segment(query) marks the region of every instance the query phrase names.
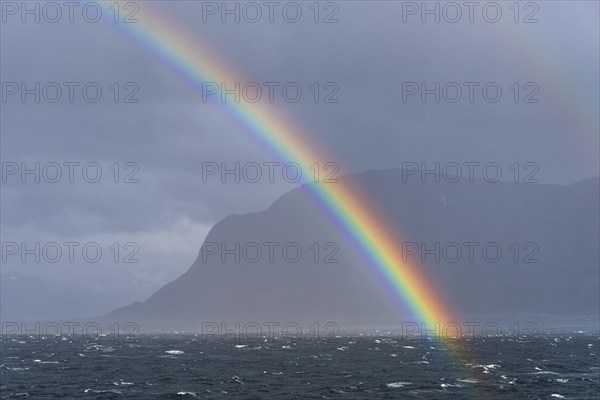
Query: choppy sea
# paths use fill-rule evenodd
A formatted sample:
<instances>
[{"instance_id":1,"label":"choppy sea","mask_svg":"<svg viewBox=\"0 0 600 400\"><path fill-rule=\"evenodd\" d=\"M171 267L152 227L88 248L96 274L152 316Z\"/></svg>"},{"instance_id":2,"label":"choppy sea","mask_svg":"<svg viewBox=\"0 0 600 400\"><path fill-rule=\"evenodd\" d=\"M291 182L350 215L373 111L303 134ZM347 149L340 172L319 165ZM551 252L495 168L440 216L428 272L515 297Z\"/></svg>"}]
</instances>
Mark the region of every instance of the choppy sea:
<instances>
[{"instance_id":1,"label":"choppy sea","mask_svg":"<svg viewBox=\"0 0 600 400\"><path fill-rule=\"evenodd\" d=\"M185 399L189 398L224 399L286 398L389 399L600 399L599 336L583 332L570 334L458 339L442 342L429 339L414 339L372 334L316 339L261 338L244 343L240 341L204 340L196 335L136 335L132 337L101 337L57 336L40 337L6 336L2 338L0 398L64 399Z\"/></svg>"}]
</instances>

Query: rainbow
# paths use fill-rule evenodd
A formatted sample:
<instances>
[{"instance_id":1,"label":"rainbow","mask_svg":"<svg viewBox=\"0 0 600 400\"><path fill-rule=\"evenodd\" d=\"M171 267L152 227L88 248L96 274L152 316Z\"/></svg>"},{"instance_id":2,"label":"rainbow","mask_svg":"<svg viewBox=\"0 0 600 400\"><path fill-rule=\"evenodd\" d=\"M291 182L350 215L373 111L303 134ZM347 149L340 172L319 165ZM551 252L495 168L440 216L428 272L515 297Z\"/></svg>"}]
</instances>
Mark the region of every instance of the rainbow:
<instances>
[{"instance_id":1,"label":"rainbow","mask_svg":"<svg viewBox=\"0 0 600 400\"><path fill-rule=\"evenodd\" d=\"M581 155L589 159L589 163L598 170L598 154L596 150L599 145L599 123L597 109L598 99L585 94L567 65L563 60L558 60L554 50L549 43L549 38L545 30L540 29L536 24L511 24L510 28L500 25L486 31L493 43L502 48L504 53L511 55L511 61L521 65L524 71L532 73L531 78L537 82L552 82L551 86L544 83L540 88L539 101L550 103L556 114L565 119L565 124L570 127L570 135L582 135L582 140L574 143L580 147L577 151ZM587 30L585 34L591 38L597 35L593 32L594 20L597 10L578 7L573 9L577 12L580 26ZM598 64L598 58L594 59L591 52L589 62ZM585 7L594 7L591 3Z\"/></svg>"},{"instance_id":2,"label":"rainbow","mask_svg":"<svg viewBox=\"0 0 600 400\"><path fill-rule=\"evenodd\" d=\"M387 287L402 304L406 305L415 318L429 329L450 322L452 314L446 307L443 300L436 295L436 291L419 272L417 267L402 261L402 254L399 248L400 240L378 212L370 207L367 197L348 183L335 183L318 183L306 185L312 196L346 235ZM196 88L201 89L204 82L220 82L232 88L236 82L246 82L240 75L224 62L206 45L184 33L173 23L151 11L144 5L136 15L138 23L115 23L174 69ZM219 103L229 119L237 123L259 144L283 162L296 162L305 171L316 162L325 162L332 159L317 150L318 146L310 142L298 127L290 122L270 104L243 102L225 102ZM99 2L104 8L109 3Z\"/></svg>"},{"instance_id":3,"label":"rainbow","mask_svg":"<svg viewBox=\"0 0 600 400\"><path fill-rule=\"evenodd\" d=\"M402 261L403 257L399 248L400 238L386 222L385 218L374 209L365 194L347 182L333 184L311 184L305 186L317 203L348 238L373 271L401 304L408 307L413 315L430 329L451 322L453 314L437 291L420 272L418 267ZM129 24L115 24L174 70L193 87L200 90L204 82L219 82L231 87L237 82L245 82L241 74L235 71L204 43L184 33L178 26L149 10L144 4L136 15L140 22ZM303 169L307 169L316 162L323 163L331 159L304 135L302 130L271 105L245 102L224 102L219 109L224 112L230 121L238 124L251 139L281 161L298 163ZM544 57L529 57L529 48L518 35L524 28L499 32L499 41L508 45L520 54L519 60L528 60L529 68L537 72L546 70L543 79L550 80L556 76L548 72L545 66L553 63L552 56L547 50ZM572 126L579 126L582 131L592 132L596 141L597 121L592 112L579 100L579 96L571 94L571 100L576 112L571 112ZM460 359L458 345L442 335L453 358ZM574 92L567 84L556 90L557 94ZM461 363L454 363L467 375L474 374ZM99 2L110 16L109 3ZM563 113L564 107L557 104L557 109Z\"/></svg>"},{"instance_id":4,"label":"rainbow","mask_svg":"<svg viewBox=\"0 0 600 400\"><path fill-rule=\"evenodd\" d=\"M450 337L453 332L446 335L442 327L457 324L452 319L453 313L445 305L444 299L420 272L418 267L404 261L399 247L400 237L386 222L385 218L371 206L367 198L360 190L349 183L341 180L337 183L313 183L305 186L318 206L346 236L382 283L386 291L391 292L396 303L402 308L407 308L414 318L411 322L417 322L422 330L435 331L435 335L445 344L445 350L440 355L453 365L464 376L478 377L476 371L466 365L459 343ZM241 75L228 66L204 43L192 39L164 17L156 15L144 7L136 16L140 22L133 24L116 24L163 62L168 63L181 77L199 90L204 82L224 82L230 87L236 82L245 82ZM239 124L252 140L283 162L296 162L306 171L313 163L331 161L315 144L308 140L299 127L291 122L274 107L255 103L218 103L230 121ZM487 398L482 392L474 398ZM103 1L98 3L107 7Z\"/></svg>"}]
</instances>

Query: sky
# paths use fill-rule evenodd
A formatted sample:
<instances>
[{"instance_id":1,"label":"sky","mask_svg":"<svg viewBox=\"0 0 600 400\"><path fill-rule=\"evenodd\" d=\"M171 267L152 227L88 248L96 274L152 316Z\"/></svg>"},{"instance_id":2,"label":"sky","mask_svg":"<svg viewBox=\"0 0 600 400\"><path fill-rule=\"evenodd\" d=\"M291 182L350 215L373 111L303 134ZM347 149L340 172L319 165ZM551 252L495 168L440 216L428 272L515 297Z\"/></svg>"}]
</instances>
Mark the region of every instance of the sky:
<instances>
[{"instance_id":1,"label":"sky","mask_svg":"<svg viewBox=\"0 0 600 400\"><path fill-rule=\"evenodd\" d=\"M303 135L325 151L341 174L375 169L400 168L411 162L431 168L437 164L474 162L499 164L506 180L512 180L516 162L520 181L527 173L542 183L567 184L599 174L599 50L598 3L593 1L521 2L516 10L511 2L478 2L470 23L468 7L429 2L429 7L439 9L439 19L421 9L421 2L363 1L314 2L273 2L272 22L265 2L234 2L147 1L120 3L118 16L106 12L94 23L94 4L74 9L72 23L67 8L59 3L60 16L39 2L39 19L21 9L21 2L2 2L0 69L2 85L0 155L2 159L1 223L2 242L47 245L53 243L99 244L104 256L96 264L75 251L74 261L52 263L2 259L2 272L15 270L77 287L124 266L128 256L150 270L171 269L170 279L189 268L211 226L228 215L262 210L297 184L276 167L273 182L266 179L266 163L279 161L228 119L219 101L205 101L209 95L193 85L178 71L122 29L126 16L135 19L136 8L152 8L176 25L198 44L207 47L239 74L247 96L255 96L257 86L263 89L260 101L287 115ZM249 169L262 165L263 178L258 182L233 182L230 176L206 175L209 166L234 168L236 162ZM33 174L21 176L22 168L34 169L40 163L39 183ZM440 102L431 93L422 96L422 89L434 89L438 81ZM23 95L22 88L34 90L39 81L39 103L32 93ZM273 101L268 100L267 82L274 82ZM103 94L97 102L91 101L98 86ZM68 101L68 84L73 85L73 101ZM303 94L294 102L294 90L299 87ZM55 103L56 87L62 88L62 95ZM222 7L239 10L239 15L228 13ZM62 175L54 184L58 164ZM503 90L496 100L495 88Z\"/></svg>"}]
</instances>

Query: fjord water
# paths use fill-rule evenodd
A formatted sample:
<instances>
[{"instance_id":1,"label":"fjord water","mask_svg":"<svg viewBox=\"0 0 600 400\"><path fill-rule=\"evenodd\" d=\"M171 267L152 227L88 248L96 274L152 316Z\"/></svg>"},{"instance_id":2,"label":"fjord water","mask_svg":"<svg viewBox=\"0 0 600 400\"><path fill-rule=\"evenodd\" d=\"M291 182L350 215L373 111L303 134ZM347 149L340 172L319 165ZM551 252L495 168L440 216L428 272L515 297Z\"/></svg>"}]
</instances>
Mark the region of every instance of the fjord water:
<instances>
[{"instance_id":1,"label":"fjord water","mask_svg":"<svg viewBox=\"0 0 600 400\"><path fill-rule=\"evenodd\" d=\"M2 342L0 398L77 399L166 399L205 398L209 399L312 398L368 399L379 398L424 399L595 399L600 394L599 339L596 331L567 333L526 336L456 339L453 352L444 343L431 339L412 339L372 333L323 339L256 338L245 342L238 340L205 340L199 335L138 335L120 338L71 336L4 336Z\"/></svg>"}]
</instances>

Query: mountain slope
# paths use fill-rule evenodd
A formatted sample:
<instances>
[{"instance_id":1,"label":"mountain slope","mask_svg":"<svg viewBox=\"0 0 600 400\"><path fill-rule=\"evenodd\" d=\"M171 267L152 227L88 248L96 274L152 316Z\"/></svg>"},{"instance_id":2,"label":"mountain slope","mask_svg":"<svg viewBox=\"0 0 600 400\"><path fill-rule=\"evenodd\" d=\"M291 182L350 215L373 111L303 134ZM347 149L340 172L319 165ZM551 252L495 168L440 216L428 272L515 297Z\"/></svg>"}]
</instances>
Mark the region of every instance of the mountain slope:
<instances>
[{"instance_id":1,"label":"mountain slope","mask_svg":"<svg viewBox=\"0 0 600 400\"><path fill-rule=\"evenodd\" d=\"M566 186L557 185L473 182L441 183L403 182L401 170L385 170L349 175L344 179L369 194L372 204L398 234L398 247L424 250L407 257L413 268L418 268L437 291L435 295L447 301L459 315L599 315L599 180L594 178ZM327 217L313 203L303 187L285 194L266 211L227 218L215 225L207 237L198 258L184 275L162 288L147 300L114 311L106 317L146 320L273 320L362 319L404 317L407 311L393 299L382 280L344 235L335 230ZM265 253L268 242L280 242L279 249L292 242L304 252L299 262L289 262L276 250L274 263L263 254L258 262L251 262L256 254L256 243ZM230 254L207 254L220 245L233 249L237 243L248 252L239 251L239 262ZM324 263L325 256L333 252L338 263ZM438 260L425 250L437 249ZM502 252L499 261L495 255L497 248ZM468 253L474 248L471 260Z\"/></svg>"}]
</instances>

